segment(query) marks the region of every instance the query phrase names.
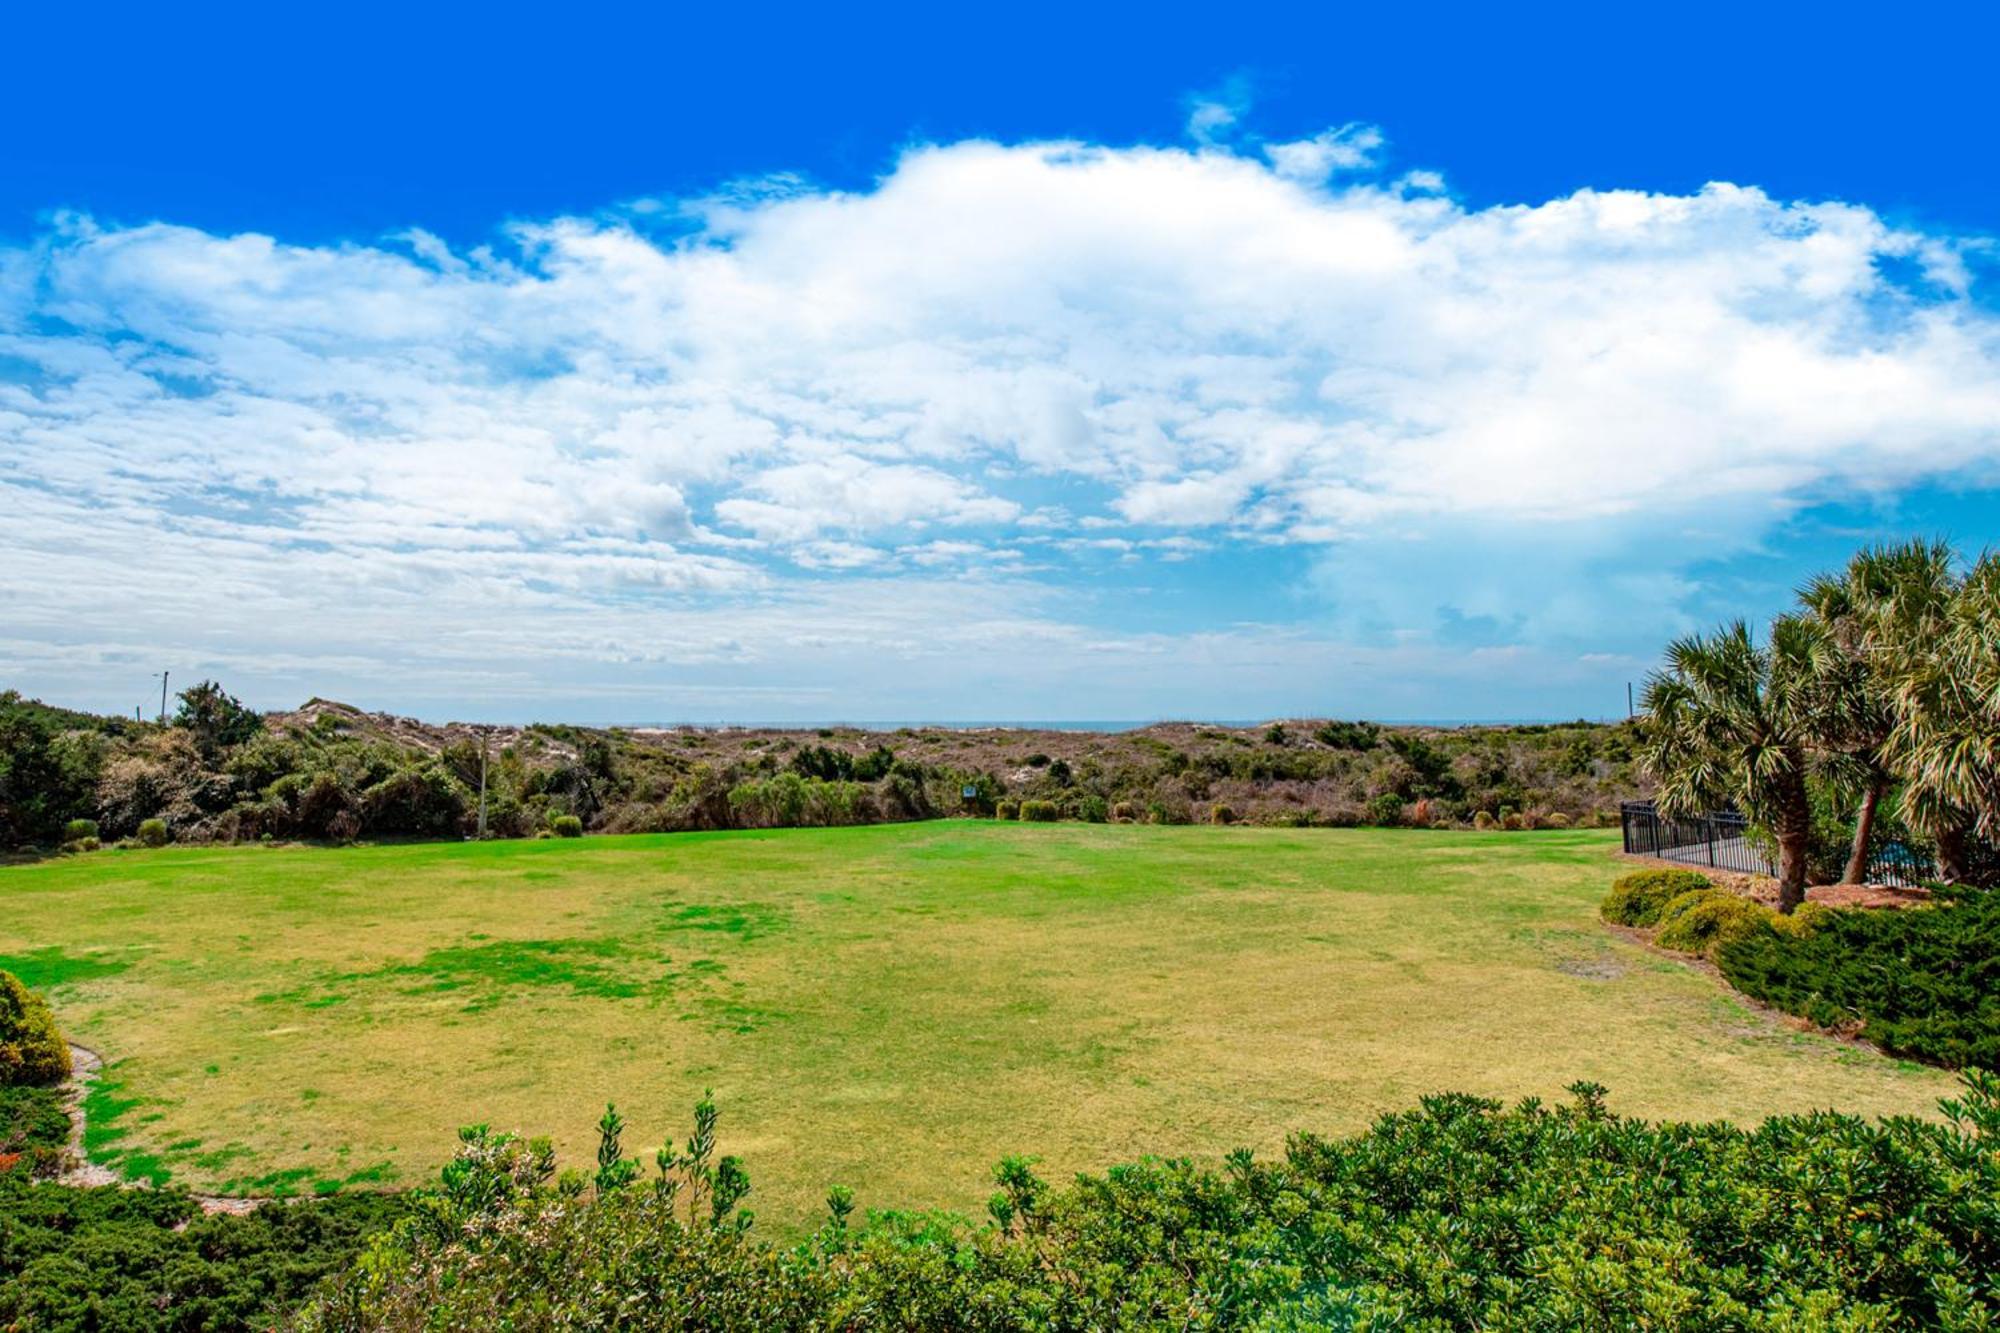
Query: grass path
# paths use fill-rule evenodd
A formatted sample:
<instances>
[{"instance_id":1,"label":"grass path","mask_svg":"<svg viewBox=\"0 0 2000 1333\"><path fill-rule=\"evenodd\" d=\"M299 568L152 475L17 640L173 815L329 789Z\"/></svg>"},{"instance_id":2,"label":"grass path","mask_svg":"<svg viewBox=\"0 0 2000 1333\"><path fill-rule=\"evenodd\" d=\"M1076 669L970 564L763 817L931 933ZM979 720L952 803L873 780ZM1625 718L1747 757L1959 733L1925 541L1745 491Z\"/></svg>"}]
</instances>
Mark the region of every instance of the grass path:
<instances>
[{"instance_id":1,"label":"grass path","mask_svg":"<svg viewBox=\"0 0 2000 1333\"><path fill-rule=\"evenodd\" d=\"M1217 1154L1239 1145L1275 1150L1289 1129L1346 1130L1440 1088L1552 1098L1578 1077L1609 1084L1617 1108L1650 1116L1739 1118L1831 1105L1859 1113L1928 1112L1951 1078L1782 1026L1687 967L1610 936L1593 912L1616 863L1606 834L1313 831L953 822L853 829L336 849L246 847L105 853L0 870L0 965L51 991L63 1023L107 1061L90 1094L89 1151L122 1169L228 1194L418 1181L450 1152L455 1126L476 1120L555 1135L570 1161L586 1159L594 1119L609 1099L632 1121L628 1149L684 1132L688 1106L708 1086L722 1103L724 1149L745 1156L766 1223L796 1225L836 1181L856 1186L864 1206L980 1206L991 1162L1007 1152L1039 1153L1051 1172L1098 1167L1145 1152Z\"/></svg>"}]
</instances>

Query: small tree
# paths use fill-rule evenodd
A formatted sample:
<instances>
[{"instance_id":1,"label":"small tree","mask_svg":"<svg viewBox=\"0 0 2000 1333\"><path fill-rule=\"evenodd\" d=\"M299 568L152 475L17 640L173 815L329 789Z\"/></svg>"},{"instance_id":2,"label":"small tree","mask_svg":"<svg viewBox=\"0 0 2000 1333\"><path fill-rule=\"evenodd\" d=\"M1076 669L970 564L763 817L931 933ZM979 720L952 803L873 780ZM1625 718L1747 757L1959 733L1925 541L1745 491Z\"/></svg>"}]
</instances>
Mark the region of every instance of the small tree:
<instances>
[{"instance_id":1,"label":"small tree","mask_svg":"<svg viewBox=\"0 0 2000 1333\"><path fill-rule=\"evenodd\" d=\"M1642 701L1647 718L1640 750L1640 762L1656 782L1658 807L1667 815L1685 817L1732 804L1770 829L1779 849L1779 910L1790 914L1804 899L1811 821L1807 778L1809 749L1818 735L1815 655L1822 650L1822 630L1806 617L1784 616L1773 622L1768 645L1758 648L1740 619L1714 635L1684 637L1668 647L1666 668L1648 679Z\"/></svg>"},{"instance_id":2,"label":"small tree","mask_svg":"<svg viewBox=\"0 0 2000 1333\"><path fill-rule=\"evenodd\" d=\"M173 724L190 732L203 757L212 759L222 750L248 740L262 730L262 718L226 692L215 681L204 681L179 694L180 707Z\"/></svg>"}]
</instances>

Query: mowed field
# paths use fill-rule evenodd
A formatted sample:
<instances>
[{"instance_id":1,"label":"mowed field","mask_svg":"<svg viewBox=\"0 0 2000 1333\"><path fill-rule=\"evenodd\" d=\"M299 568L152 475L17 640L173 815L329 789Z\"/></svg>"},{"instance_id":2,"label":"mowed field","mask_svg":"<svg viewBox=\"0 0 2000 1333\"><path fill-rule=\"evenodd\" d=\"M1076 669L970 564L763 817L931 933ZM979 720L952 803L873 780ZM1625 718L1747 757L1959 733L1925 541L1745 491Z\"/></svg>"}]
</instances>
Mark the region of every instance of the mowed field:
<instances>
[{"instance_id":1,"label":"mowed field","mask_svg":"<svg viewBox=\"0 0 2000 1333\"><path fill-rule=\"evenodd\" d=\"M94 1158L210 1191L262 1193L420 1183L452 1150L457 1126L476 1121L555 1137L568 1162L586 1164L606 1101L629 1117L628 1151L685 1133L690 1104L712 1087L722 1108L722 1148L745 1158L763 1225L782 1233L810 1220L830 1184L854 1186L863 1207L980 1207L1000 1155L1032 1153L1055 1175L1152 1153L1215 1156L1240 1145L1271 1152L1291 1129L1343 1132L1438 1089L1554 1099L1576 1078L1609 1084L1614 1108L1653 1117L1754 1119L1782 1110L1930 1113L1952 1078L1793 1028L1750 1009L1709 976L1613 937L1594 910L1617 866L1615 835L940 823L856 828L351 848L251 847L108 852L0 869L0 966L51 992L61 1022L108 1063L89 1107Z\"/></svg>"}]
</instances>

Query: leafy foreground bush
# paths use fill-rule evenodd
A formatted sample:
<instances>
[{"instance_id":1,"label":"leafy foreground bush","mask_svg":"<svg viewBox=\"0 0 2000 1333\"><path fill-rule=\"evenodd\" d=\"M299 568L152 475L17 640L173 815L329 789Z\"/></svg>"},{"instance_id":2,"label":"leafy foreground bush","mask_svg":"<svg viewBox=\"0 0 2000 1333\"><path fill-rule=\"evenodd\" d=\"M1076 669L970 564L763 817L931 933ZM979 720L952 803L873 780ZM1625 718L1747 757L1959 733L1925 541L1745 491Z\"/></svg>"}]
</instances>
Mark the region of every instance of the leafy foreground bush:
<instances>
[{"instance_id":1,"label":"leafy foreground bush","mask_svg":"<svg viewBox=\"0 0 2000 1333\"><path fill-rule=\"evenodd\" d=\"M1670 869L1650 869L1631 872L1617 879L1601 905L1601 914L1606 921L1632 927L1651 927L1658 924L1667 904L1682 894L1714 887L1708 878L1694 871Z\"/></svg>"},{"instance_id":2,"label":"leafy foreground bush","mask_svg":"<svg viewBox=\"0 0 2000 1333\"><path fill-rule=\"evenodd\" d=\"M0 1171L0 1328L28 1330L115 1330L119 1333L262 1328L305 1300L325 1275L351 1263L369 1236L391 1225L403 1212L400 1198L384 1195L348 1195L287 1205L269 1205L246 1216L204 1216L195 1200L179 1189L80 1188L31 1181L24 1171Z\"/></svg>"},{"instance_id":3,"label":"leafy foreground bush","mask_svg":"<svg viewBox=\"0 0 2000 1333\"><path fill-rule=\"evenodd\" d=\"M47 1002L24 986L12 973L0 971L0 1087L23 1085L46 1085L60 1082L71 1073L71 1061L67 1044L60 1035Z\"/></svg>"},{"instance_id":4,"label":"leafy foreground bush","mask_svg":"<svg viewBox=\"0 0 2000 1333\"><path fill-rule=\"evenodd\" d=\"M1654 1125L1610 1115L1599 1086L1578 1083L1564 1108L1440 1095L1344 1141L1298 1136L1270 1163L1237 1152L1219 1169L1151 1159L1051 1190L1019 1158L1004 1162L984 1229L940 1216L880 1215L851 1230L852 1197L834 1190L826 1224L804 1243L781 1250L754 1240L736 1206L749 1184L731 1160L714 1161L714 1106L698 1108L696 1136L643 1173L621 1153L615 1116L606 1116L596 1177L556 1173L550 1147L472 1128L437 1186L303 1317L307 1330L590 1327L747 1329L1488 1328L1824 1329L1989 1328L2000 1311L2000 1080L1976 1074L1944 1125L1905 1118L1875 1123L1831 1113L1775 1118L1749 1132L1727 1124Z\"/></svg>"},{"instance_id":5,"label":"leafy foreground bush","mask_svg":"<svg viewBox=\"0 0 2000 1333\"><path fill-rule=\"evenodd\" d=\"M1927 907L1826 913L1805 933L1756 932L1720 947L1715 958L1728 982L1746 994L1829 1027L1860 1025L1860 1036L1895 1053L1950 1066L2000 1070L2000 890L1965 890Z\"/></svg>"}]
</instances>

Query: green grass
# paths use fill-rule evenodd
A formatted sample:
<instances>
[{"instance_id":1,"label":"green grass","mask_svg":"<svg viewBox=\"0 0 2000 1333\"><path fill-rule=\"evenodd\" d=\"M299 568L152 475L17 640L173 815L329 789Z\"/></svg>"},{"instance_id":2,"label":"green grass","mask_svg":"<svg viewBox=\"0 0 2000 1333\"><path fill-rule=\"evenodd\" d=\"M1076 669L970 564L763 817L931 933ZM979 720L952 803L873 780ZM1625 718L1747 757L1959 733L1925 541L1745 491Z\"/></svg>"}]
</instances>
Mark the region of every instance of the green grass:
<instances>
[{"instance_id":1,"label":"green grass","mask_svg":"<svg viewBox=\"0 0 2000 1333\"><path fill-rule=\"evenodd\" d=\"M256 847L105 852L0 870L0 964L51 990L60 1021L109 1065L90 1106L93 1150L138 1172L203 1188L299 1191L417 1182L449 1154L463 1122L554 1133L571 1162L588 1160L591 1126L608 1099L629 1118L628 1151L684 1131L690 1104L712 1086L724 1111L723 1149L744 1155L766 1224L796 1226L836 1182L856 1187L863 1207L980 1207L997 1157L1032 1152L1055 1174L1152 1154L1276 1148L1292 1128L1342 1132L1437 1089L1551 1097L1579 1077L1609 1084L1616 1109L1655 1117L1740 1119L1828 1105L1865 1114L1931 1111L1951 1078L1795 1029L1755 1011L1704 974L1611 937L1594 912L1617 866L1612 835L1277 830L950 822L851 829L334 849Z\"/></svg>"}]
</instances>

